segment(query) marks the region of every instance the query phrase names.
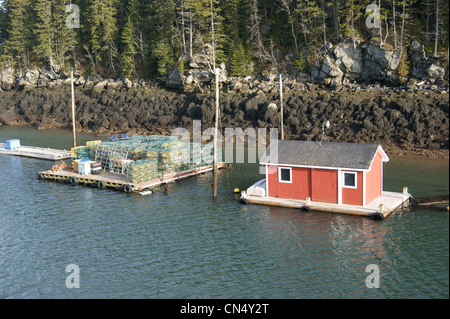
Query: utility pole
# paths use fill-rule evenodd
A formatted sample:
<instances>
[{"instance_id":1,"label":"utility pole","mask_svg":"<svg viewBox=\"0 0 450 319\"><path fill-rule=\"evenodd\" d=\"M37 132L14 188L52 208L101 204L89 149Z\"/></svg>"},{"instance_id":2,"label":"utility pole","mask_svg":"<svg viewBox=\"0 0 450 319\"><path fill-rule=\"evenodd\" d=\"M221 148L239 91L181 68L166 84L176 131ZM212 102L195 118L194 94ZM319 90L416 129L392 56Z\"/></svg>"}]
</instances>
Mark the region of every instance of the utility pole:
<instances>
[{"instance_id":1,"label":"utility pole","mask_svg":"<svg viewBox=\"0 0 450 319\"><path fill-rule=\"evenodd\" d=\"M216 64L215 57L215 42L214 25L213 2L212 0L210 1L211 17L212 45L213 64L212 68L214 72L215 76L215 81L216 85L215 92L215 124L214 139L213 162L213 198L215 199L217 196L217 180L218 176L217 155L217 148L219 113L219 69L214 65Z\"/></svg>"},{"instance_id":2,"label":"utility pole","mask_svg":"<svg viewBox=\"0 0 450 319\"><path fill-rule=\"evenodd\" d=\"M282 75L280 72L279 76L280 86L280 113L281 131L281 140L284 140L284 127L283 122L284 124L283 115L283 90L282 79Z\"/></svg>"},{"instance_id":3,"label":"utility pole","mask_svg":"<svg viewBox=\"0 0 450 319\"><path fill-rule=\"evenodd\" d=\"M218 131L219 115L219 69L215 67L215 80L216 84L215 97L215 128L214 137L213 164L213 198L217 198L217 177L218 173L217 158Z\"/></svg>"},{"instance_id":4,"label":"utility pole","mask_svg":"<svg viewBox=\"0 0 450 319\"><path fill-rule=\"evenodd\" d=\"M71 66L70 70L71 80L71 91L72 109L72 115L73 133L73 142L74 148L77 147L76 142L76 134L75 115L75 105L74 88L73 73L73 69Z\"/></svg>"}]
</instances>

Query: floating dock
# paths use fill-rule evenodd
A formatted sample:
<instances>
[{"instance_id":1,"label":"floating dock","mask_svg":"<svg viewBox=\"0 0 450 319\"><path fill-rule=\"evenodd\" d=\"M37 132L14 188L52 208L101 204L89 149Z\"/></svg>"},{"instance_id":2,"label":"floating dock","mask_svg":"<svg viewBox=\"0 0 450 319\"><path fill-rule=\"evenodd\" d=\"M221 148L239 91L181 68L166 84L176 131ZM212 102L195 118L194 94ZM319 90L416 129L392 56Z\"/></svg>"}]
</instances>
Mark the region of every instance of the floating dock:
<instances>
[{"instance_id":1,"label":"floating dock","mask_svg":"<svg viewBox=\"0 0 450 319\"><path fill-rule=\"evenodd\" d=\"M141 192L166 183L178 181L189 177L206 173L213 170L213 166L210 165L178 172L171 174L167 174L160 178L140 183L131 183L127 180L127 176L104 171L99 174L80 174L69 169L65 169L57 171L49 170L37 173L37 178L41 180L51 180L51 181L68 183L74 185L92 186L102 189L114 189L129 193L136 192ZM221 163L217 165L219 169L223 168L225 164Z\"/></svg>"},{"instance_id":2,"label":"floating dock","mask_svg":"<svg viewBox=\"0 0 450 319\"><path fill-rule=\"evenodd\" d=\"M20 146L19 148L11 149L7 149L5 143L0 143L0 154L19 156L39 159L55 161L67 159L71 159L71 153L70 151L54 149L29 146Z\"/></svg>"},{"instance_id":3,"label":"floating dock","mask_svg":"<svg viewBox=\"0 0 450 319\"><path fill-rule=\"evenodd\" d=\"M152 135L146 136L142 135L130 136L125 133L108 137L108 141L104 142L100 140L87 142L85 146L73 147L71 151L72 165L62 162L52 166L49 170L36 173L38 179L69 183L73 185L90 185L101 189L110 188L121 190L125 192L147 192L159 185L212 171L214 169L213 164L208 155L213 156L212 149L199 144L187 143L182 143L178 137L172 136ZM225 163L220 162L216 167L223 168Z\"/></svg>"},{"instance_id":4,"label":"floating dock","mask_svg":"<svg viewBox=\"0 0 450 319\"><path fill-rule=\"evenodd\" d=\"M243 191L239 200L242 203L248 204L247 203L264 205L299 209L303 211L314 211L329 212L369 217L375 219L383 219L401 207L408 207L410 196L407 192L407 188L405 188L403 193L389 192L383 191L381 196L364 206L310 201L310 199L304 200L291 199L265 196L263 191L261 195L248 194L247 191Z\"/></svg>"}]
</instances>

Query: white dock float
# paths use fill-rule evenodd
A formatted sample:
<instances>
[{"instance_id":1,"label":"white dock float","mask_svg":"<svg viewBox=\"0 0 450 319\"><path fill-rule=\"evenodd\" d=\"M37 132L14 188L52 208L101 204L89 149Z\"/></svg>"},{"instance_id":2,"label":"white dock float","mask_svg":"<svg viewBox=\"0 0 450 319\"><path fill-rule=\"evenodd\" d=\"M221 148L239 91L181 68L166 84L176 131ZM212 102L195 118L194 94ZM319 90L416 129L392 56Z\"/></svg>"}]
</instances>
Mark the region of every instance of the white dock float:
<instances>
[{"instance_id":1,"label":"white dock float","mask_svg":"<svg viewBox=\"0 0 450 319\"><path fill-rule=\"evenodd\" d=\"M390 214L409 200L410 196L401 193L389 192L383 192L383 194L366 206L359 206L310 201L270 197L265 197L249 195L244 192L240 200L244 202L272 206L301 209L307 211L311 210L316 211L329 212L354 215L369 217L376 219L384 219Z\"/></svg>"},{"instance_id":2,"label":"white dock float","mask_svg":"<svg viewBox=\"0 0 450 319\"><path fill-rule=\"evenodd\" d=\"M6 143L0 143L0 154L19 156L40 159L55 161L59 160L70 159L71 157L71 153L70 151L54 149L29 146L21 146L16 149L6 149Z\"/></svg>"}]
</instances>

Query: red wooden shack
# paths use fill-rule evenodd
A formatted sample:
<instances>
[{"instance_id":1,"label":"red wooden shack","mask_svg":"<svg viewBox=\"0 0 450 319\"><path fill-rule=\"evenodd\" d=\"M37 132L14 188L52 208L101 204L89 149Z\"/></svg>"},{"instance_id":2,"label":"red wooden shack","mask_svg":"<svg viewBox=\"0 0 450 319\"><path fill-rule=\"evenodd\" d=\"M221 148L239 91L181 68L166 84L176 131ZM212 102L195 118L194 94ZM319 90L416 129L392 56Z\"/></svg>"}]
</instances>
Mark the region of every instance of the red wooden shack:
<instances>
[{"instance_id":1,"label":"red wooden shack","mask_svg":"<svg viewBox=\"0 0 450 319\"><path fill-rule=\"evenodd\" d=\"M383 194L383 163L390 160L380 145L373 144L348 143L283 140L278 142L278 157L275 161L267 152L259 163L266 166L266 196L273 197L303 200L309 199L316 202L321 202L365 206Z\"/></svg>"}]
</instances>

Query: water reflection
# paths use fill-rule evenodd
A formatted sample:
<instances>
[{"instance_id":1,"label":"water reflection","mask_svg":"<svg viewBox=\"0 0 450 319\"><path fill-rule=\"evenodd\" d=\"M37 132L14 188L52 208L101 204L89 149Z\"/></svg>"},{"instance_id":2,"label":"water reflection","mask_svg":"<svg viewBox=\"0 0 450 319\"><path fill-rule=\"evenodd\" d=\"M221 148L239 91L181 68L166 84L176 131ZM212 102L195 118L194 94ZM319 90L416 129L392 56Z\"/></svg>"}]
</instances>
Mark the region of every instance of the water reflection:
<instances>
[{"instance_id":1,"label":"water reflection","mask_svg":"<svg viewBox=\"0 0 450 319\"><path fill-rule=\"evenodd\" d=\"M34 177L37 171L48 169L50 162L14 157L0 156L0 186L3 190L0 220L0 298L22 297L29 298L319 298L418 298L448 297L448 213L425 210L396 214L380 222L360 217L255 205L237 204L233 188L245 189L261 177L256 164L235 164L232 170L219 173L219 198L212 200L211 173L168 185L167 197L162 190L147 197L94 188L39 181ZM448 193L448 161L392 158L385 168L385 189L399 191L406 185L415 196L442 190ZM78 263L83 274L82 289L76 292L65 288L64 269L70 263ZM378 264L381 274L381 289L368 289L365 285L367 264ZM11 138L1 126L0 139ZM55 140L48 134L47 142L57 148ZM31 131L25 134L42 136L42 131ZM66 131L67 145L71 143L71 133Z\"/></svg>"}]
</instances>

